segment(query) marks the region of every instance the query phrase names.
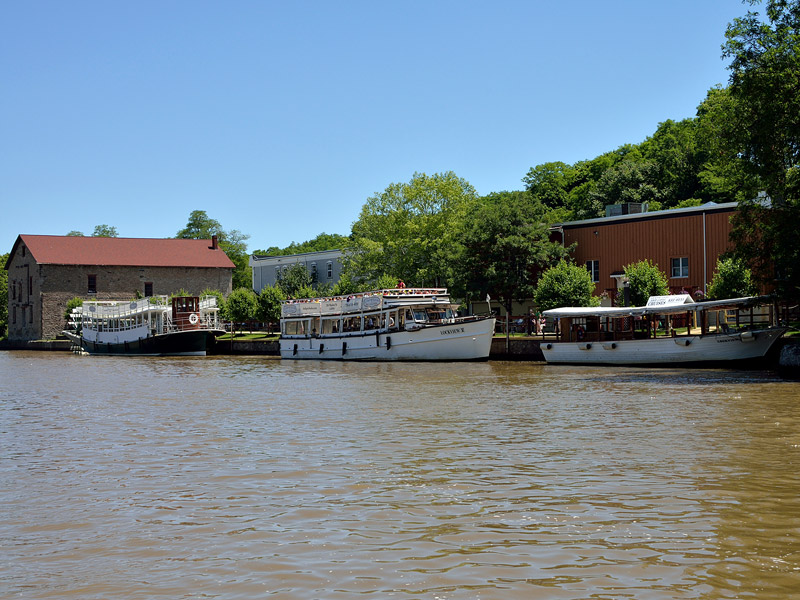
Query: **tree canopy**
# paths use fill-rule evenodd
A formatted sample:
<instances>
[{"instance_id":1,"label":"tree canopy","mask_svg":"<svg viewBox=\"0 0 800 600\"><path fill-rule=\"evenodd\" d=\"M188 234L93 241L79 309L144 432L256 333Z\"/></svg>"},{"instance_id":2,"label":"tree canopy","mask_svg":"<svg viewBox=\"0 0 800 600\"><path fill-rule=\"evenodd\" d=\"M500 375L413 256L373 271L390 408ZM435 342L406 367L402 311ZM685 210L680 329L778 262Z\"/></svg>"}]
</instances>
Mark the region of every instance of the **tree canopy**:
<instances>
[{"instance_id":1,"label":"tree canopy","mask_svg":"<svg viewBox=\"0 0 800 600\"><path fill-rule=\"evenodd\" d=\"M645 306L650 296L658 296L667 295L669 292L668 277L658 267L648 259L625 266L624 272L628 282L631 306Z\"/></svg>"},{"instance_id":2,"label":"tree canopy","mask_svg":"<svg viewBox=\"0 0 800 600\"><path fill-rule=\"evenodd\" d=\"M251 237L235 229L228 231L224 230L218 221L209 217L204 210L195 210L190 213L188 221L185 227L177 232L176 238L183 239L210 239L216 235L221 248L235 265L233 276L233 288L252 287L252 276L249 266L249 258L246 241Z\"/></svg>"},{"instance_id":3,"label":"tree canopy","mask_svg":"<svg viewBox=\"0 0 800 600\"><path fill-rule=\"evenodd\" d=\"M265 250L256 250L253 254L271 256L284 256L312 252L317 252L329 250L340 250L350 246L351 237L338 234L328 234L323 232L311 240L301 243L293 242L288 246L284 248L273 246Z\"/></svg>"},{"instance_id":4,"label":"tree canopy","mask_svg":"<svg viewBox=\"0 0 800 600\"><path fill-rule=\"evenodd\" d=\"M753 295L757 293L752 277L751 271L741 259L729 257L718 260L713 278L708 290L708 297L713 300L744 297Z\"/></svg>"},{"instance_id":5,"label":"tree canopy","mask_svg":"<svg viewBox=\"0 0 800 600\"><path fill-rule=\"evenodd\" d=\"M730 58L731 77L725 112L727 120L717 120L721 143L741 173L759 181L768 198L741 201L732 236L736 255L749 263L758 280L774 284L779 295L791 300L800 297L800 213L800 0L767 0L764 16L754 11L733 21L728 27L723 56Z\"/></svg>"},{"instance_id":6,"label":"tree canopy","mask_svg":"<svg viewBox=\"0 0 800 600\"><path fill-rule=\"evenodd\" d=\"M111 237L115 238L118 237L118 232L116 226L110 226L106 224L96 225L93 232L91 237Z\"/></svg>"},{"instance_id":7,"label":"tree canopy","mask_svg":"<svg viewBox=\"0 0 800 600\"><path fill-rule=\"evenodd\" d=\"M387 272L401 278L410 286L443 285L447 282L452 258L454 254L458 227L468 210L477 201L477 193L469 183L452 172L433 174L415 173L409 183L392 183L384 191L369 198L363 207L358 220L353 224L352 233L353 240L345 259L345 269L357 279L374 280Z\"/></svg>"},{"instance_id":8,"label":"tree canopy","mask_svg":"<svg viewBox=\"0 0 800 600\"><path fill-rule=\"evenodd\" d=\"M599 299L592 295L595 287L590 274L586 268L561 260L557 264L543 272L538 282L533 296L537 306L541 311L569 306L599 306Z\"/></svg>"},{"instance_id":9,"label":"tree canopy","mask_svg":"<svg viewBox=\"0 0 800 600\"><path fill-rule=\"evenodd\" d=\"M520 301L532 297L539 272L565 256L566 252L562 245L550 241L549 227L544 218L545 208L540 201L527 192L503 192L485 197L464 219L463 231L459 241L461 246L459 259L453 269L453 278L461 290L481 298L486 294L500 299L509 314L514 301Z\"/></svg>"}]
</instances>

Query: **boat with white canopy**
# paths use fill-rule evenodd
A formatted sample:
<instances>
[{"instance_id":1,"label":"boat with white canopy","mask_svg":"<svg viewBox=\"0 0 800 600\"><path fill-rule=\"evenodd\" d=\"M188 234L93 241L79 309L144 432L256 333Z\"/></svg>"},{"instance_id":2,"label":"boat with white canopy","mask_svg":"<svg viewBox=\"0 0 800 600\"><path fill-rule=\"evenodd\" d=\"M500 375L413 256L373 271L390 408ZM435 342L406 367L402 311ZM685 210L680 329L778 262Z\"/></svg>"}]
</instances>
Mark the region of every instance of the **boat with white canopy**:
<instances>
[{"instance_id":1,"label":"boat with white canopy","mask_svg":"<svg viewBox=\"0 0 800 600\"><path fill-rule=\"evenodd\" d=\"M646 306L636 307L565 307L543 311L547 319L556 319L558 324L557 342L540 344L547 363L558 364L661 365L668 366L728 363L762 358L787 329L772 325L772 313L768 297L750 297L711 301L696 302L687 294L650 297Z\"/></svg>"},{"instance_id":2,"label":"boat with white canopy","mask_svg":"<svg viewBox=\"0 0 800 600\"><path fill-rule=\"evenodd\" d=\"M457 305L452 303L445 288L400 288L378 290L344 296L290 300L282 303L280 350L283 359L400 361L473 360L488 359L496 320L490 316L456 316Z\"/></svg>"},{"instance_id":3,"label":"boat with white canopy","mask_svg":"<svg viewBox=\"0 0 800 600\"><path fill-rule=\"evenodd\" d=\"M214 296L180 296L169 299L165 296L156 296L130 301L87 301L72 311L69 318L71 328L63 332L80 351L93 354L136 355L205 355L216 336L226 333L219 320L219 309Z\"/></svg>"}]
</instances>

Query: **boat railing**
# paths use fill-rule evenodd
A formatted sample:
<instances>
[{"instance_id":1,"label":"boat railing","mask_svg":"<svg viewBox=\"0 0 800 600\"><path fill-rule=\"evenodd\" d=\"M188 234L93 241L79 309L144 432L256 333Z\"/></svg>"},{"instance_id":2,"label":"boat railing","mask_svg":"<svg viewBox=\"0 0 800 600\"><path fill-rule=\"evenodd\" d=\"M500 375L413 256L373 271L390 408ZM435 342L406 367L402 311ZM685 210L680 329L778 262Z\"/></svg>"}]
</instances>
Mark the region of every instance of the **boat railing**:
<instances>
[{"instance_id":1,"label":"boat railing","mask_svg":"<svg viewBox=\"0 0 800 600\"><path fill-rule=\"evenodd\" d=\"M110 319L134 317L132 316L155 309L167 309L167 296L159 296L133 300L129 302L113 301L87 301L83 303L83 314L96 318L106 318Z\"/></svg>"}]
</instances>

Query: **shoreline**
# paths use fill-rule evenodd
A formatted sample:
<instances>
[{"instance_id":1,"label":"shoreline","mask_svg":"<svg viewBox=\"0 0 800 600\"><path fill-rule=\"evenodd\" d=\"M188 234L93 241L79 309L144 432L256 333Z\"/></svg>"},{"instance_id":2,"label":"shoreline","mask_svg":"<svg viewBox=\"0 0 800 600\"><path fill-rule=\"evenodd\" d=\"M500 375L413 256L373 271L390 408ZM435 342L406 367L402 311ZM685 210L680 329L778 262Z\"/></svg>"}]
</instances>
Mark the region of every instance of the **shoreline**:
<instances>
[{"instance_id":1,"label":"shoreline","mask_svg":"<svg viewBox=\"0 0 800 600\"><path fill-rule=\"evenodd\" d=\"M545 363L540 345L544 340L532 337L510 338L506 353L506 338L495 336L492 341L489 360L500 360ZM777 342L764 360L760 360L758 365L754 365L754 369L767 370L778 370L783 377L800 378L800 338L783 338ZM262 341L258 340L227 340L217 340L208 355L253 356L263 356L280 357L279 344L277 340ZM70 340L45 340L27 341L14 343L3 339L0 343L0 351L23 350L65 352L70 351L71 344Z\"/></svg>"}]
</instances>

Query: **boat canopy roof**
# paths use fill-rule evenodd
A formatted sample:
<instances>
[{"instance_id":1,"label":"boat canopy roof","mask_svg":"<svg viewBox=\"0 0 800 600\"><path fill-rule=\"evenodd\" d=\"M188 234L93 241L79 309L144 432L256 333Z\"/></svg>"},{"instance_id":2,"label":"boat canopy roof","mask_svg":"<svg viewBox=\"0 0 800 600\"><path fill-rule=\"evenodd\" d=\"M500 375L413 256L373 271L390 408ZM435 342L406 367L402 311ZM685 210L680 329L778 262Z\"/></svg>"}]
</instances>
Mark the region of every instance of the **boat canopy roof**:
<instances>
[{"instance_id":1,"label":"boat canopy roof","mask_svg":"<svg viewBox=\"0 0 800 600\"><path fill-rule=\"evenodd\" d=\"M769 296L759 296L720 300L698 302L694 302L688 294L650 297L646 306L634 307L565 307L543 311L543 315L547 317L563 318L584 317L622 317L652 315L679 314L694 311L700 311L747 308L764 304L770 301Z\"/></svg>"},{"instance_id":2,"label":"boat canopy roof","mask_svg":"<svg viewBox=\"0 0 800 600\"><path fill-rule=\"evenodd\" d=\"M369 312L407 306L450 306L450 300L446 288L399 288L395 289L384 289L348 295L320 298L293 299L282 302L282 317L332 316L350 313Z\"/></svg>"}]
</instances>

